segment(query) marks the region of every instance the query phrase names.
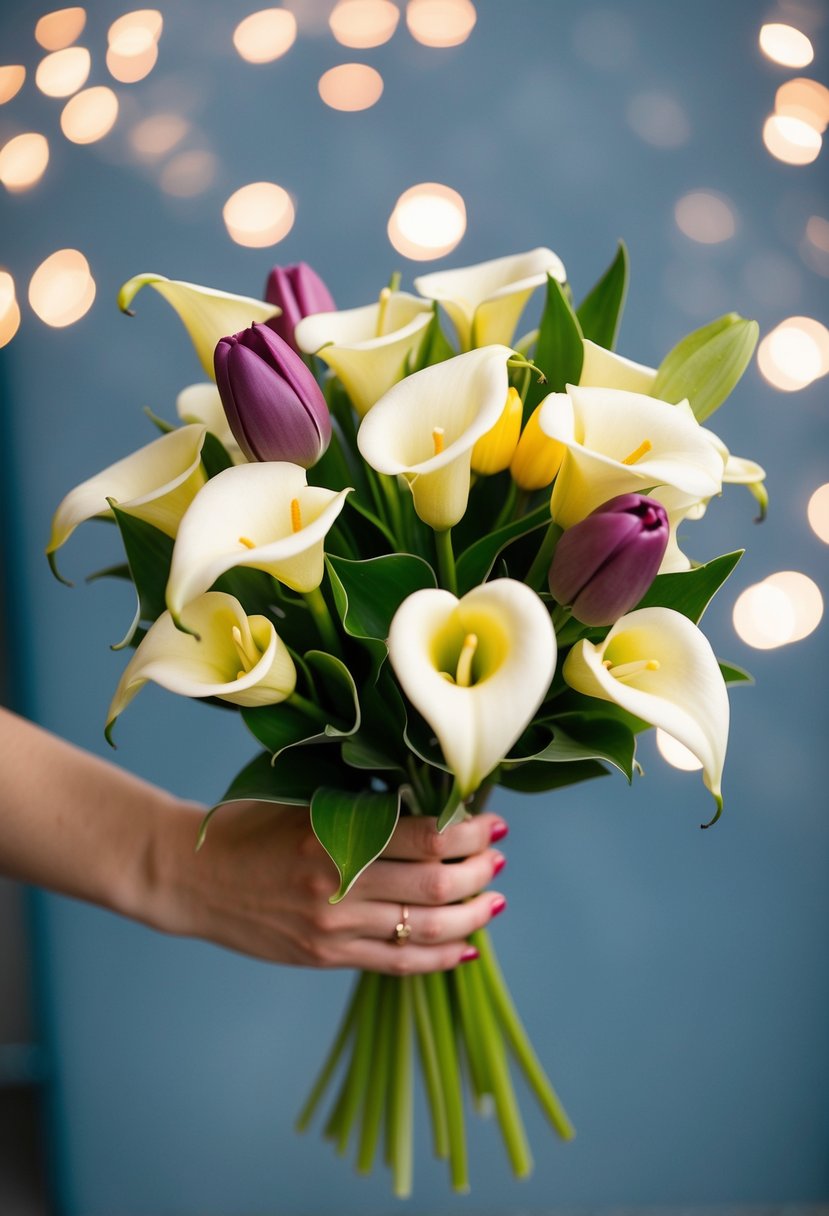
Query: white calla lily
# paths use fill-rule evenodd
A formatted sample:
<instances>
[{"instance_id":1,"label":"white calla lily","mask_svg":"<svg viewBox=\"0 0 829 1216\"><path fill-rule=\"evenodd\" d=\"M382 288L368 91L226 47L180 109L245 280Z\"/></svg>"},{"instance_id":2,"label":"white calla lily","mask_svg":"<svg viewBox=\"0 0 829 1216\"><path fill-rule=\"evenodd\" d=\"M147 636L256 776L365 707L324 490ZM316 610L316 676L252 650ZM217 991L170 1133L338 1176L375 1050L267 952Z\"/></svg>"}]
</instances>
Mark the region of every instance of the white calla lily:
<instances>
[{"instance_id":1,"label":"white calla lily","mask_svg":"<svg viewBox=\"0 0 829 1216\"><path fill-rule=\"evenodd\" d=\"M584 639L576 643L564 663L562 674L569 686L586 695L615 703L633 715L667 732L691 751L702 764L704 783L717 800L718 814L722 807L721 782L729 725L729 704L726 686L716 658L706 637L688 618L671 609L656 607L636 610L620 618L598 646Z\"/></svg>"},{"instance_id":2,"label":"white calla lily","mask_svg":"<svg viewBox=\"0 0 829 1216\"><path fill-rule=\"evenodd\" d=\"M295 328L295 342L306 354L316 354L341 380L358 414L362 417L389 388L404 376L408 362L417 357L433 314L432 305L410 294L384 289L377 303L348 310L313 314L303 318Z\"/></svg>"},{"instance_id":3,"label":"white calla lily","mask_svg":"<svg viewBox=\"0 0 829 1216\"><path fill-rule=\"evenodd\" d=\"M438 301L447 312L455 328L462 351L493 344L511 344L522 312L534 291L547 282L548 274L563 283L566 279L566 271L559 257L551 250L541 247L523 253L491 260L468 267L434 272L415 279L415 289L429 299Z\"/></svg>"},{"instance_id":4,"label":"white calla lily","mask_svg":"<svg viewBox=\"0 0 829 1216\"><path fill-rule=\"evenodd\" d=\"M240 706L254 707L283 701L293 693L296 683L296 670L287 648L278 636L272 622L261 615L247 616L238 600L224 593L208 592L188 605L183 616L190 633L185 633L177 628L169 612L163 613L148 630L122 674L107 715L107 733L130 700L150 680L175 693L193 698L216 697Z\"/></svg>"},{"instance_id":5,"label":"white calla lily","mask_svg":"<svg viewBox=\"0 0 829 1216\"><path fill-rule=\"evenodd\" d=\"M513 746L542 702L554 674L557 648L554 630L546 607L527 585L508 579L500 579L476 587L460 600L445 590L427 589L416 592L403 601L392 620L388 642L390 661L405 693L434 730L449 768L454 773L462 799L472 793Z\"/></svg>"},{"instance_id":6,"label":"white calla lily","mask_svg":"<svg viewBox=\"0 0 829 1216\"><path fill-rule=\"evenodd\" d=\"M149 523L171 537L175 536L182 516L207 478L201 462L201 452L206 431L204 425L189 425L165 434L77 486L64 497L54 514L46 552L54 569L53 556L80 524L92 518L112 518L109 499L123 510Z\"/></svg>"},{"instance_id":7,"label":"white calla lily","mask_svg":"<svg viewBox=\"0 0 829 1216\"><path fill-rule=\"evenodd\" d=\"M606 349L587 339L583 339L583 362L579 385L583 387L597 387L614 388L646 395L650 394L657 377L657 370L633 361Z\"/></svg>"},{"instance_id":8,"label":"white calla lily","mask_svg":"<svg viewBox=\"0 0 829 1216\"><path fill-rule=\"evenodd\" d=\"M415 509L422 520L440 532L460 521L466 509L470 485L471 456L475 443L497 423L504 410L508 392L507 361L514 353L506 346L493 345L469 352L421 370L392 387L364 418L358 433L358 447L366 462L381 473L404 476L413 492Z\"/></svg>"},{"instance_id":9,"label":"white calla lily","mask_svg":"<svg viewBox=\"0 0 829 1216\"><path fill-rule=\"evenodd\" d=\"M723 461L695 421L673 406L644 395L616 389L568 386L567 392L550 394L541 405L540 424L543 431L568 449L555 482L551 502L551 513L556 523L565 528L582 519L596 507L620 493L644 492L660 485L669 485L698 500L721 492Z\"/></svg>"},{"instance_id":10,"label":"white calla lily","mask_svg":"<svg viewBox=\"0 0 829 1216\"><path fill-rule=\"evenodd\" d=\"M131 302L143 287L150 286L162 296L177 313L188 332L204 370L210 377L215 379L213 361L215 347L221 338L235 334L256 322L263 323L282 312L278 307L256 299L237 295L183 281L170 280L164 276L152 273L143 273L135 276L123 285L118 296L118 304L122 311L131 314Z\"/></svg>"},{"instance_id":11,"label":"white calla lily","mask_svg":"<svg viewBox=\"0 0 829 1216\"><path fill-rule=\"evenodd\" d=\"M341 511L349 490L335 491L307 485L305 469L286 462L262 462L235 466L219 473L204 486L181 521L174 548L167 590L167 605L178 624L186 605L208 590L222 573L242 565L265 571L295 591L308 592L318 588L324 573L323 539Z\"/></svg>"},{"instance_id":12,"label":"white calla lily","mask_svg":"<svg viewBox=\"0 0 829 1216\"><path fill-rule=\"evenodd\" d=\"M176 412L183 423L202 423L210 432L218 438L235 464L244 463L246 459L234 437L227 420L218 389L214 383L197 383L187 387L178 394L176 400Z\"/></svg>"}]
</instances>

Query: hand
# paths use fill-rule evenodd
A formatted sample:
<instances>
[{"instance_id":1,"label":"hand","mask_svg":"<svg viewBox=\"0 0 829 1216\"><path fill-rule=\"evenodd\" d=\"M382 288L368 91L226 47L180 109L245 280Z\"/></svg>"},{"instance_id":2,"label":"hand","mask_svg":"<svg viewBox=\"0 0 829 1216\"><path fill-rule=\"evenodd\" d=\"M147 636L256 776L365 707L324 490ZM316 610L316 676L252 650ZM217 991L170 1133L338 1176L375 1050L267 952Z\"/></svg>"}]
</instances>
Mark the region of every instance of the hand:
<instances>
[{"instance_id":1,"label":"hand","mask_svg":"<svg viewBox=\"0 0 829 1216\"><path fill-rule=\"evenodd\" d=\"M334 866L312 832L307 808L241 802L223 808L212 818L202 850L194 852L200 813L189 807L159 818L150 871L154 878L147 919L158 929L204 939L268 961L322 968L349 967L400 975L449 969L475 956L466 939L507 905L503 897L491 891L480 893L504 864L504 856L489 846L507 834L506 824L494 814L483 814L438 834L433 819L402 818L384 854L366 870L340 904L328 903L338 884ZM411 936L402 946L393 939L405 904Z\"/></svg>"}]
</instances>

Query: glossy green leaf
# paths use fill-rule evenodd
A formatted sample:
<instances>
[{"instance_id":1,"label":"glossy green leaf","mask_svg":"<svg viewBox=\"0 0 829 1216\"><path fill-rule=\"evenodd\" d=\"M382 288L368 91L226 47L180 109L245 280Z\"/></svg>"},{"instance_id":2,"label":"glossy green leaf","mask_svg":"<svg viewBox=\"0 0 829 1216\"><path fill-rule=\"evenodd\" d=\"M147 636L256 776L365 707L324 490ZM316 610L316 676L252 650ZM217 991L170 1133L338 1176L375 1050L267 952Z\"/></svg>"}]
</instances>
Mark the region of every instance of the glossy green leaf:
<instances>
[{"instance_id":1,"label":"glossy green leaf","mask_svg":"<svg viewBox=\"0 0 829 1216\"><path fill-rule=\"evenodd\" d=\"M386 643L392 618L403 600L415 591L436 586L434 571L423 559L409 554L391 554L360 561L354 561L331 555L326 558L336 608L347 634L363 642L371 653L376 670L386 658Z\"/></svg>"},{"instance_id":2,"label":"glossy green leaf","mask_svg":"<svg viewBox=\"0 0 829 1216\"><path fill-rule=\"evenodd\" d=\"M502 768L506 769L529 760L547 763L568 763L585 760L597 760L607 762L620 770L630 783L632 778L635 749L634 735L629 728L611 716L571 713L557 716L553 719L538 722L525 735L513 751L502 763Z\"/></svg>"},{"instance_id":3,"label":"glossy green leaf","mask_svg":"<svg viewBox=\"0 0 829 1216\"><path fill-rule=\"evenodd\" d=\"M122 537L131 577L136 589L137 599L135 616L124 638L111 648L120 650L130 644L141 621L154 622L166 608L165 595L173 548L173 539L148 523L111 504L114 518Z\"/></svg>"},{"instance_id":4,"label":"glossy green leaf","mask_svg":"<svg viewBox=\"0 0 829 1216\"><path fill-rule=\"evenodd\" d=\"M209 479L221 472L233 466L233 461L221 441L211 432L207 430L201 454L201 460Z\"/></svg>"},{"instance_id":5,"label":"glossy green leaf","mask_svg":"<svg viewBox=\"0 0 829 1216\"><path fill-rule=\"evenodd\" d=\"M576 314L585 338L608 350L614 350L624 307L628 280L628 258L625 244L620 240L615 258L606 272L591 290L577 310Z\"/></svg>"},{"instance_id":6,"label":"glossy green leaf","mask_svg":"<svg viewBox=\"0 0 829 1216\"><path fill-rule=\"evenodd\" d=\"M311 801L311 823L316 836L334 863L340 876L340 887L330 902L335 903L343 898L359 876L386 847L396 827L400 811L400 791L356 791L324 786L316 790Z\"/></svg>"},{"instance_id":7,"label":"glossy green leaf","mask_svg":"<svg viewBox=\"0 0 829 1216\"><path fill-rule=\"evenodd\" d=\"M339 740L353 734L359 729L361 716L358 694L352 675L339 659L322 651L309 651L304 656L304 661L312 672L319 694L318 715L313 716L291 701L254 708L241 709L241 716L252 733L277 759L285 749L305 744Z\"/></svg>"},{"instance_id":8,"label":"glossy green leaf","mask_svg":"<svg viewBox=\"0 0 829 1216\"><path fill-rule=\"evenodd\" d=\"M755 683L754 677L745 669L737 665L722 661L719 661L719 667L726 684L736 684L745 683L751 685Z\"/></svg>"},{"instance_id":9,"label":"glossy green leaf","mask_svg":"<svg viewBox=\"0 0 829 1216\"><path fill-rule=\"evenodd\" d=\"M458 559L456 567L459 595L464 595L475 586L486 581L499 554L513 541L549 524L550 520L549 506L546 502L528 514L481 538L466 549Z\"/></svg>"},{"instance_id":10,"label":"glossy green leaf","mask_svg":"<svg viewBox=\"0 0 829 1216\"><path fill-rule=\"evenodd\" d=\"M730 313L687 335L667 354L660 365L651 393L653 397L673 403L687 399L698 421L703 422L721 405L739 381L750 362L759 336L759 328L756 321L744 319L735 313Z\"/></svg>"},{"instance_id":11,"label":"glossy green leaf","mask_svg":"<svg viewBox=\"0 0 829 1216\"><path fill-rule=\"evenodd\" d=\"M695 623L699 622L714 595L730 575L743 555L743 549L722 556L692 570L659 575L636 608L659 606L671 608L683 614Z\"/></svg>"},{"instance_id":12,"label":"glossy green leaf","mask_svg":"<svg viewBox=\"0 0 829 1216\"><path fill-rule=\"evenodd\" d=\"M578 384L582 368L584 352L581 327L570 302L561 285L556 279L548 275L546 301L538 332L533 361L544 374L547 383L538 383L537 376L533 378L527 393L525 417L531 412L548 393L564 391L568 384Z\"/></svg>"},{"instance_id":13,"label":"glossy green leaf","mask_svg":"<svg viewBox=\"0 0 829 1216\"><path fill-rule=\"evenodd\" d=\"M440 324L439 306L435 302L432 318L427 329L416 360L413 361L410 371L414 372L454 357L456 352L447 339Z\"/></svg>"},{"instance_id":14,"label":"glossy green leaf","mask_svg":"<svg viewBox=\"0 0 829 1216\"><path fill-rule=\"evenodd\" d=\"M563 764L554 764L532 761L501 772L498 784L504 788L523 793L540 793L573 785L595 778L608 776L610 771L596 761L584 760Z\"/></svg>"}]
</instances>

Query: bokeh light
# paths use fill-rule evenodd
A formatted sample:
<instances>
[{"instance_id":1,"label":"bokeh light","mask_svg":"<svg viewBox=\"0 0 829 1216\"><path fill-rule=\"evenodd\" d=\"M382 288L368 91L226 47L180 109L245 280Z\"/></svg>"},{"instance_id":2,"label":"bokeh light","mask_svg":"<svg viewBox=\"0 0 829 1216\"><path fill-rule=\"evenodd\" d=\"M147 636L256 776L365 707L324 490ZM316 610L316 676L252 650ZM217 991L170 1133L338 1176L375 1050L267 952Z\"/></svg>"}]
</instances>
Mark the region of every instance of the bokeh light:
<instances>
[{"instance_id":1,"label":"bokeh light","mask_svg":"<svg viewBox=\"0 0 829 1216\"><path fill-rule=\"evenodd\" d=\"M787 597L792 607L793 617L793 626L791 634L787 641L792 642L801 640L813 633L820 623L824 610L823 597L816 583L806 575L797 571L782 571L769 576L765 581L765 586L780 592Z\"/></svg>"},{"instance_id":2,"label":"bokeh light","mask_svg":"<svg viewBox=\"0 0 829 1216\"><path fill-rule=\"evenodd\" d=\"M37 316L50 327L61 328L74 323L86 314L94 301L96 288L87 259L76 249L62 249L49 256L37 269L30 280L28 296L30 305Z\"/></svg>"},{"instance_id":3,"label":"bokeh light","mask_svg":"<svg viewBox=\"0 0 829 1216\"><path fill-rule=\"evenodd\" d=\"M36 70L35 79L36 85L46 96L58 98L67 97L81 89L88 78L91 67L90 51L82 47L69 47L48 55L40 62Z\"/></svg>"},{"instance_id":4,"label":"bokeh light","mask_svg":"<svg viewBox=\"0 0 829 1216\"><path fill-rule=\"evenodd\" d=\"M475 7L471 0L408 0L406 11L406 24L413 38L424 45L436 48L445 48L460 45L468 39L476 23L477 15Z\"/></svg>"},{"instance_id":5,"label":"bokeh light","mask_svg":"<svg viewBox=\"0 0 829 1216\"><path fill-rule=\"evenodd\" d=\"M23 85L26 75L26 68L22 65L5 65L0 67L0 105L7 103L19 92Z\"/></svg>"},{"instance_id":6,"label":"bokeh light","mask_svg":"<svg viewBox=\"0 0 829 1216\"><path fill-rule=\"evenodd\" d=\"M155 66L158 58L158 48L156 43L152 42L140 52L131 54L123 54L112 47L108 48L106 56L106 66L113 78L120 83L130 84L138 82L146 78Z\"/></svg>"},{"instance_id":7,"label":"bokeh light","mask_svg":"<svg viewBox=\"0 0 829 1216\"><path fill-rule=\"evenodd\" d=\"M798 571L780 571L743 591L736 601L733 612L734 627L740 638L755 649L771 649L803 639L815 631L823 616L823 598L819 589L812 579Z\"/></svg>"},{"instance_id":8,"label":"bokeh light","mask_svg":"<svg viewBox=\"0 0 829 1216\"><path fill-rule=\"evenodd\" d=\"M629 126L643 141L655 147L668 150L679 148L687 142L691 133L690 123L686 111L674 97L667 93L656 91L637 93L628 104L626 114Z\"/></svg>"},{"instance_id":9,"label":"bokeh light","mask_svg":"<svg viewBox=\"0 0 829 1216\"><path fill-rule=\"evenodd\" d=\"M829 483L825 483L815 490L810 498L807 509L807 517L810 525L816 536L825 543L829 545Z\"/></svg>"},{"instance_id":10,"label":"bokeh light","mask_svg":"<svg viewBox=\"0 0 829 1216\"><path fill-rule=\"evenodd\" d=\"M388 0L339 0L330 14L329 24L334 37L340 44L350 48L364 49L379 46L389 41L396 30L400 14L396 5Z\"/></svg>"},{"instance_id":11,"label":"bokeh light","mask_svg":"<svg viewBox=\"0 0 829 1216\"><path fill-rule=\"evenodd\" d=\"M388 236L393 247L404 256L413 260L429 260L444 256L456 248L465 233L467 220L465 203L461 195L450 187L437 183L421 183L407 190L398 198L388 223Z\"/></svg>"},{"instance_id":12,"label":"bokeh light","mask_svg":"<svg viewBox=\"0 0 829 1216\"><path fill-rule=\"evenodd\" d=\"M775 113L779 115L793 117L805 122L821 134L829 123L829 89L817 81L806 78L796 78L786 82L778 88L775 99Z\"/></svg>"},{"instance_id":13,"label":"bokeh light","mask_svg":"<svg viewBox=\"0 0 829 1216\"><path fill-rule=\"evenodd\" d=\"M675 220L678 227L689 239L706 244L720 243L734 236L736 229L736 218L733 206L725 197L709 191L700 190L689 192L678 200L675 206Z\"/></svg>"},{"instance_id":14,"label":"bokeh light","mask_svg":"<svg viewBox=\"0 0 829 1216\"><path fill-rule=\"evenodd\" d=\"M822 135L803 119L783 114L773 114L766 119L763 129L763 141L768 151L777 159L785 163L795 165L804 165L812 163L819 155L822 144Z\"/></svg>"},{"instance_id":15,"label":"bokeh light","mask_svg":"<svg viewBox=\"0 0 829 1216\"><path fill-rule=\"evenodd\" d=\"M236 243L244 246L258 248L274 245L284 238L293 226L295 215L294 205L289 194L278 184L267 182L256 182L245 186L234 192L224 204L223 217L229 234Z\"/></svg>"},{"instance_id":16,"label":"bokeh light","mask_svg":"<svg viewBox=\"0 0 829 1216\"><path fill-rule=\"evenodd\" d=\"M767 23L762 26L759 35L759 47L767 57L775 62L787 67L800 68L807 66L814 59L814 51L810 39L798 29L787 24L775 23Z\"/></svg>"},{"instance_id":17,"label":"bokeh light","mask_svg":"<svg viewBox=\"0 0 829 1216\"><path fill-rule=\"evenodd\" d=\"M762 375L773 387L789 392L801 390L829 371L829 330L819 322L809 317L794 316L784 320L763 338L757 350L757 363Z\"/></svg>"},{"instance_id":18,"label":"bokeh light","mask_svg":"<svg viewBox=\"0 0 829 1216\"><path fill-rule=\"evenodd\" d=\"M39 133L29 132L16 136L7 142L0 150L0 181L10 192L18 192L31 188L40 180L46 169L49 159L49 146L45 136Z\"/></svg>"},{"instance_id":19,"label":"bokeh light","mask_svg":"<svg viewBox=\"0 0 829 1216\"><path fill-rule=\"evenodd\" d=\"M821 216L813 215L808 220L806 226L806 236L810 243L816 248L825 253L829 253L829 220Z\"/></svg>"},{"instance_id":20,"label":"bokeh light","mask_svg":"<svg viewBox=\"0 0 829 1216\"><path fill-rule=\"evenodd\" d=\"M661 728L657 728L655 734L655 740L657 748L665 761L672 766L683 771L696 771L703 767L698 758L687 747Z\"/></svg>"},{"instance_id":21,"label":"bokeh light","mask_svg":"<svg viewBox=\"0 0 829 1216\"><path fill-rule=\"evenodd\" d=\"M14 336L20 324L20 310L17 302L15 286L12 275L4 270L0 270L0 347L5 346Z\"/></svg>"},{"instance_id":22,"label":"bokeh light","mask_svg":"<svg viewBox=\"0 0 829 1216\"><path fill-rule=\"evenodd\" d=\"M182 116L172 112L166 113L162 112L148 116L134 125L130 131L129 141L134 151L143 158L152 160L168 155L186 136L190 130L190 123Z\"/></svg>"},{"instance_id":23,"label":"bokeh light","mask_svg":"<svg viewBox=\"0 0 829 1216\"><path fill-rule=\"evenodd\" d=\"M119 105L117 95L107 86L97 86L82 91L69 100L64 107L60 120L61 128L67 139L76 144L88 144L98 141L107 135L117 120Z\"/></svg>"},{"instance_id":24,"label":"bokeh light","mask_svg":"<svg viewBox=\"0 0 829 1216\"><path fill-rule=\"evenodd\" d=\"M324 103L333 109L349 112L364 110L375 104L383 93L383 78L377 70L367 65L354 63L340 65L325 72L319 81L318 88L320 96Z\"/></svg>"},{"instance_id":25,"label":"bokeh light","mask_svg":"<svg viewBox=\"0 0 829 1216\"><path fill-rule=\"evenodd\" d=\"M236 27L233 34L233 43L240 56L248 62L256 64L269 63L284 55L295 42L297 30L296 18L289 10L278 8L270 8L253 13L240 22Z\"/></svg>"},{"instance_id":26,"label":"bokeh light","mask_svg":"<svg viewBox=\"0 0 829 1216\"><path fill-rule=\"evenodd\" d=\"M207 190L215 180L219 164L214 154L208 150L194 149L178 153L165 164L160 177L160 185L163 191L172 196L182 198L191 198Z\"/></svg>"},{"instance_id":27,"label":"bokeh light","mask_svg":"<svg viewBox=\"0 0 829 1216\"><path fill-rule=\"evenodd\" d=\"M69 7L46 14L37 21L35 28L35 39L46 51L56 51L70 46L81 35L86 23L86 11L81 7Z\"/></svg>"},{"instance_id":28,"label":"bokeh light","mask_svg":"<svg viewBox=\"0 0 829 1216\"><path fill-rule=\"evenodd\" d=\"M152 44L157 43L161 36L163 28L163 18L160 10L149 9L132 11L123 15L111 24L108 31L108 45L118 54L128 56L140 54Z\"/></svg>"}]
</instances>

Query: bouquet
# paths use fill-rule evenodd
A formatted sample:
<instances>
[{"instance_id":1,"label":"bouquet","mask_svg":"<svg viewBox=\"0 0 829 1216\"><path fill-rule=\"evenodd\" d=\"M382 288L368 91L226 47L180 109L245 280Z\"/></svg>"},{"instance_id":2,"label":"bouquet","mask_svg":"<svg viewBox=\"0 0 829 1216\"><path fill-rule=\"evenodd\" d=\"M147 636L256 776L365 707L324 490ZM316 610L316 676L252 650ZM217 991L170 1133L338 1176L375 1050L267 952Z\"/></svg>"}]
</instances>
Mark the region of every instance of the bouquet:
<instances>
[{"instance_id":1,"label":"bouquet","mask_svg":"<svg viewBox=\"0 0 829 1216\"><path fill-rule=\"evenodd\" d=\"M683 338L654 370L613 353L627 286L627 254L621 245L608 270L577 306L561 260L547 248L415 279L416 295L401 290L397 275L373 303L339 312L322 280L305 264L272 270L263 302L146 273L125 283L118 302L125 312L145 286L159 292L184 322L209 379L178 395L178 425L150 415L161 436L71 491L56 510L48 551L50 562L79 523L96 516L114 521L123 542L125 563L101 572L135 584L136 613L119 647L132 650L107 713L106 734L148 679L180 694L235 708L261 750L234 779L201 826L225 803L242 800L303 805L339 876L338 901L386 846L401 815L430 816L436 832L480 810L494 787L536 794L617 771L633 780L637 735L658 726L694 753L718 818L729 715L727 687L747 674L718 661L697 623L740 557L736 552L696 565L678 547L677 527L700 516L725 483L744 483L766 510L762 468L732 454L704 423L734 388L753 354L757 324L730 313ZM485 930L472 935L468 962L447 973L407 974L408 910L401 908L395 974L361 974L324 1067L298 1120L304 1129L331 1090L325 1134L369 1172L381 1147L398 1196L410 1193L413 1175L413 1087L416 1062L425 1088L435 1154L447 1161L452 1187L468 1190L465 1110L495 1111L513 1173L526 1176L533 1164L512 1080L522 1074L556 1132L567 1140L574 1132L518 1016ZM519 318L538 291L538 327L516 338Z\"/></svg>"}]
</instances>

